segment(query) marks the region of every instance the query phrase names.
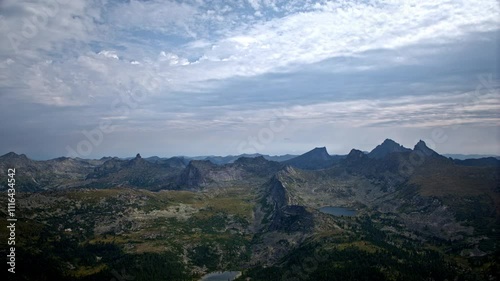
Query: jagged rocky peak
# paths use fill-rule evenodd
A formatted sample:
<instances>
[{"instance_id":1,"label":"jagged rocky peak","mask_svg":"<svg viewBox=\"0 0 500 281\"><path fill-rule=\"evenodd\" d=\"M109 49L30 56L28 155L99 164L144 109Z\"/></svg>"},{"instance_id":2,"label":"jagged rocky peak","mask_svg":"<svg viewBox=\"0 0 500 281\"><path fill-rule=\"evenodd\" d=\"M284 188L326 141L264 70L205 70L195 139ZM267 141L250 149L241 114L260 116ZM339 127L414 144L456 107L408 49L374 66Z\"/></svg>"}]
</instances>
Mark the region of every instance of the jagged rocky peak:
<instances>
[{"instance_id":1,"label":"jagged rocky peak","mask_svg":"<svg viewBox=\"0 0 500 281\"><path fill-rule=\"evenodd\" d=\"M296 168L310 170L318 169L322 169L330 167L335 164L335 158L328 154L326 147L317 147L301 155L283 162L285 164L291 165Z\"/></svg>"},{"instance_id":2,"label":"jagged rocky peak","mask_svg":"<svg viewBox=\"0 0 500 281\"><path fill-rule=\"evenodd\" d=\"M128 164L137 165L144 165L149 163L144 159L143 159L139 153L138 152L136 156L136 157L128 162L130 163Z\"/></svg>"},{"instance_id":3,"label":"jagged rocky peak","mask_svg":"<svg viewBox=\"0 0 500 281\"><path fill-rule=\"evenodd\" d=\"M8 152L10 153L6 153L6 154L1 156L2 158L6 157L4 158L9 157L17 157L18 155L14 152Z\"/></svg>"},{"instance_id":4,"label":"jagged rocky peak","mask_svg":"<svg viewBox=\"0 0 500 281\"><path fill-rule=\"evenodd\" d=\"M351 165L356 164L356 165L362 161L367 157L365 153L362 151L356 149L352 149L346 157L346 158L343 159L342 162L348 165Z\"/></svg>"},{"instance_id":5,"label":"jagged rocky peak","mask_svg":"<svg viewBox=\"0 0 500 281\"><path fill-rule=\"evenodd\" d=\"M328 159L330 156L327 151L326 147L317 147L306 154L308 154L312 156L320 157L324 159Z\"/></svg>"},{"instance_id":6,"label":"jagged rocky peak","mask_svg":"<svg viewBox=\"0 0 500 281\"><path fill-rule=\"evenodd\" d=\"M412 150L407 148L406 148L401 145L398 143L390 139L386 139L383 143L374 148L368 155L369 157L374 158L383 158L389 154L391 153L398 152L409 152Z\"/></svg>"},{"instance_id":7,"label":"jagged rocky peak","mask_svg":"<svg viewBox=\"0 0 500 281\"><path fill-rule=\"evenodd\" d=\"M439 154L433 150L428 147L424 141L420 140L414 147L414 151L419 151L423 153L424 155L429 156L439 156Z\"/></svg>"},{"instance_id":8,"label":"jagged rocky peak","mask_svg":"<svg viewBox=\"0 0 500 281\"><path fill-rule=\"evenodd\" d=\"M25 154L17 154L13 152L10 152L2 156L0 156L0 160L3 162L19 165L26 165L33 162L32 160L28 158Z\"/></svg>"},{"instance_id":9,"label":"jagged rocky peak","mask_svg":"<svg viewBox=\"0 0 500 281\"><path fill-rule=\"evenodd\" d=\"M28 159L26 155L24 154L17 154L14 152L10 152L2 156L0 156L0 158L11 159Z\"/></svg>"},{"instance_id":10,"label":"jagged rocky peak","mask_svg":"<svg viewBox=\"0 0 500 281\"><path fill-rule=\"evenodd\" d=\"M361 151L356 149L352 149L348 155L347 154L347 159L357 159L365 157L365 153Z\"/></svg>"}]
</instances>

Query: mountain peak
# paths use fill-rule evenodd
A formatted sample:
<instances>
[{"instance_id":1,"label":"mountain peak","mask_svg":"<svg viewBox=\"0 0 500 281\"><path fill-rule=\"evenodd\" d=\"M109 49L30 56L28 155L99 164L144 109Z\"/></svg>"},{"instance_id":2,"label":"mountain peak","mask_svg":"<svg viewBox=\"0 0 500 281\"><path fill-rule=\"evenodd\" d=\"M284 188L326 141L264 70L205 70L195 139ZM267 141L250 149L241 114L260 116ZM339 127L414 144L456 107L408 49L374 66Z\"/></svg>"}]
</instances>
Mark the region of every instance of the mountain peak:
<instances>
[{"instance_id":1,"label":"mountain peak","mask_svg":"<svg viewBox=\"0 0 500 281\"><path fill-rule=\"evenodd\" d=\"M366 154L361 151L356 149L352 149L348 155L347 158L353 159L357 158L361 158L365 156L365 155Z\"/></svg>"},{"instance_id":2,"label":"mountain peak","mask_svg":"<svg viewBox=\"0 0 500 281\"><path fill-rule=\"evenodd\" d=\"M327 149L326 151L326 147L322 146L324 147L316 147L312 150L315 151L315 150L318 151L325 151L326 153Z\"/></svg>"},{"instance_id":3,"label":"mountain peak","mask_svg":"<svg viewBox=\"0 0 500 281\"><path fill-rule=\"evenodd\" d=\"M16 157L19 155L14 152L9 152L1 156L2 158L5 157Z\"/></svg>"},{"instance_id":4,"label":"mountain peak","mask_svg":"<svg viewBox=\"0 0 500 281\"><path fill-rule=\"evenodd\" d=\"M424 147L428 148L426 144L423 140L419 140L419 141L415 146L415 148L420 147Z\"/></svg>"},{"instance_id":5,"label":"mountain peak","mask_svg":"<svg viewBox=\"0 0 500 281\"><path fill-rule=\"evenodd\" d=\"M128 161L129 165L144 165L149 164L145 159L144 160L138 152L136 156L136 157Z\"/></svg>"},{"instance_id":6,"label":"mountain peak","mask_svg":"<svg viewBox=\"0 0 500 281\"><path fill-rule=\"evenodd\" d=\"M330 156L327 151L326 147L317 147L306 153L303 155L310 155L319 156L323 158L329 158Z\"/></svg>"},{"instance_id":7,"label":"mountain peak","mask_svg":"<svg viewBox=\"0 0 500 281\"><path fill-rule=\"evenodd\" d=\"M384 140L382 144L383 145L399 145L398 143L391 139L388 138Z\"/></svg>"},{"instance_id":8,"label":"mountain peak","mask_svg":"<svg viewBox=\"0 0 500 281\"><path fill-rule=\"evenodd\" d=\"M26 160L28 159L26 155L24 154L17 154L14 152L10 152L1 156L0 157L0 158L7 159L21 159Z\"/></svg>"},{"instance_id":9,"label":"mountain peak","mask_svg":"<svg viewBox=\"0 0 500 281\"><path fill-rule=\"evenodd\" d=\"M327 151L326 147L317 147L307 152L300 156L298 157L308 158L306 159L314 160L312 159L324 161L329 160L327 161L331 160L331 157Z\"/></svg>"},{"instance_id":10,"label":"mountain peak","mask_svg":"<svg viewBox=\"0 0 500 281\"><path fill-rule=\"evenodd\" d=\"M361 151L356 149L352 149L349 153L342 161L342 162L348 164L346 165L351 165L355 163L358 163L364 159L366 159L366 155L365 153Z\"/></svg>"},{"instance_id":11,"label":"mountain peak","mask_svg":"<svg viewBox=\"0 0 500 281\"><path fill-rule=\"evenodd\" d=\"M433 150L428 147L424 141L420 140L414 147L414 151L419 151L423 153L424 155L429 156L438 156L439 154Z\"/></svg>"},{"instance_id":12,"label":"mountain peak","mask_svg":"<svg viewBox=\"0 0 500 281\"><path fill-rule=\"evenodd\" d=\"M312 169L310 170L318 169L322 169L330 167L334 164L336 160L333 156L329 155L325 147L317 147L301 155L283 162L284 163L300 169Z\"/></svg>"},{"instance_id":13,"label":"mountain peak","mask_svg":"<svg viewBox=\"0 0 500 281\"><path fill-rule=\"evenodd\" d=\"M374 148L368 155L371 158L379 158L377 159L383 158L387 155L391 153L398 152L407 152L412 151L409 149L404 147L398 143L390 139L385 139L383 143Z\"/></svg>"}]
</instances>

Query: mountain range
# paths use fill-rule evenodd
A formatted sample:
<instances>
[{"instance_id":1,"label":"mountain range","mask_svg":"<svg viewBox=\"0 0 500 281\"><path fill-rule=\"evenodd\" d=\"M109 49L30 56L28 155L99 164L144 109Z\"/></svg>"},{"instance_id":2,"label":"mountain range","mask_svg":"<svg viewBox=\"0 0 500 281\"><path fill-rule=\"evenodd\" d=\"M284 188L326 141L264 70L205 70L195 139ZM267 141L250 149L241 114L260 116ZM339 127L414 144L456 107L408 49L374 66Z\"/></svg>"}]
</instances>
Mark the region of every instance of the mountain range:
<instances>
[{"instance_id":1,"label":"mountain range","mask_svg":"<svg viewBox=\"0 0 500 281\"><path fill-rule=\"evenodd\" d=\"M300 155L270 158L263 155L193 158L180 157L164 158L156 157L142 158L140 154L128 159L108 157L95 160L63 157L45 161L34 161L22 154L9 153L0 157L0 181L2 190L7 188L7 168L15 168L20 210L27 225L23 226L26 251L44 252L46 264L65 264L42 276L59 279L101 280L110 276L112 268L125 265L135 269L137 280L151 280L151 273L168 269L173 280L193 280L210 271L241 270L240 280L297 280L280 278L288 274L303 280L360 280L370 271L370 280L497 280L500 224L500 160L492 157L461 160L441 155L420 141L412 148L406 148L388 138L368 153L353 148L347 155L330 155L323 146ZM322 212L324 207L346 208L357 211L355 217L333 216ZM59 245L80 253L81 257L55 250ZM314 270L304 270L304 259L315 262ZM329 258L319 260L318 251L324 251ZM40 257L25 251L26 259ZM42 235L38 235L29 227L36 227ZM291 269L302 268L302 275ZM37 280L32 276L26 276L26 280ZM147 264L158 265L149 270Z\"/></svg>"},{"instance_id":2,"label":"mountain range","mask_svg":"<svg viewBox=\"0 0 500 281\"><path fill-rule=\"evenodd\" d=\"M224 156L183 157L161 158L156 156L143 158L138 154L133 158L104 157L100 159L86 159L62 157L44 161L34 161L24 155L11 152L0 157L0 177L4 177L7 167L18 167L22 184L19 188L23 191L33 191L70 188L79 186L99 188L115 186L125 186L143 188L151 190L172 189L182 189L187 182L185 178L188 174L191 180L204 175L200 170L209 170L213 173L218 170L227 172L217 174L221 179L244 176L241 172L241 162L250 163L246 158L254 158L262 164L283 167L289 166L305 170L314 170L325 169L338 165L345 166L354 161L353 153L367 162L386 159L386 164L393 162L392 158L396 155L406 157L413 152L422 152L426 158L442 158L446 158L427 147L423 140L416 144L413 150L402 146L391 139L387 139L368 153L351 151L348 155L329 155L325 147L314 148L310 151L298 156L291 155L275 156L256 154L245 154L237 156ZM493 157L486 157L477 159L450 159L456 166L496 167L500 166L500 160ZM268 171L274 172L275 168Z\"/></svg>"}]
</instances>

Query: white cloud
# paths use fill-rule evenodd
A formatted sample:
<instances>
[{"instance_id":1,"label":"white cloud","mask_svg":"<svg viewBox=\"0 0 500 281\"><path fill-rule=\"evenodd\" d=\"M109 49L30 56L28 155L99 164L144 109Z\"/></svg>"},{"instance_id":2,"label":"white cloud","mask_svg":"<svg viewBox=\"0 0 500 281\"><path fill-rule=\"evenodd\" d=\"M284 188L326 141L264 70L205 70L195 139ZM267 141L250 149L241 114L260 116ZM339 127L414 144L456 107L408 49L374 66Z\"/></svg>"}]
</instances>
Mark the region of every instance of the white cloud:
<instances>
[{"instance_id":1,"label":"white cloud","mask_svg":"<svg viewBox=\"0 0 500 281\"><path fill-rule=\"evenodd\" d=\"M321 101L316 103L300 105L296 104L277 103L269 106L249 106L238 103L218 104L193 104L179 107L179 100L173 99L155 106L149 106L133 111L129 120L135 120L135 123L120 124L125 128L141 128L145 130L181 130L189 132L198 132L210 130L217 131L230 129L241 133L268 126L270 120L287 119L294 128L307 128L327 126L334 128L346 128L364 130L368 128L392 128L396 131L411 128L424 129L457 125L472 125L476 127L495 127L500 121L500 84L493 84L491 89L487 91L458 93L431 93L419 96L408 95L396 97L374 98L365 97L343 101ZM185 102L194 103L197 99L209 98L200 95Z\"/></svg>"},{"instance_id":2,"label":"white cloud","mask_svg":"<svg viewBox=\"0 0 500 281\"><path fill-rule=\"evenodd\" d=\"M0 44L0 53L14 53L21 56L26 55L34 50L41 50L53 52L60 52L66 47L68 43L73 44L81 42L87 43L91 40L96 39L100 37L99 27L96 22L102 21L100 5L101 1L97 0L89 1L82 0L68 1L56 1L56 0L37 2L29 1L18 1L6 0L0 4L1 9L0 11L3 17L3 24L0 28L1 33L5 35L5 39Z\"/></svg>"},{"instance_id":3,"label":"white cloud","mask_svg":"<svg viewBox=\"0 0 500 281\"><path fill-rule=\"evenodd\" d=\"M471 34L485 33L486 40L497 40L490 34L500 29L500 8L496 0L430 1L298 1L273 0L247 1L124 1L88 0L35 2L22 0L7 0L0 3L0 33L6 35L0 42L0 90L6 104L35 104L60 108L88 106L91 117L86 122L107 116L111 102L119 94L135 89L147 91L149 96L141 105L145 109L136 111L127 118L115 118L124 122L140 122L146 130L150 121L158 127L199 128L244 127L248 124L260 124L273 117L269 108L273 102L286 106L290 118L303 123L323 122L341 126L435 126L460 122L492 124L498 121L496 96L463 107L460 114L452 110L459 104L451 91L435 92L437 99L427 96L423 99L413 96L400 97L394 100L382 99L378 93L390 87L390 82L374 84L371 93L354 88L373 85L351 85L337 87L330 80L347 73L377 77L376 70L404 65L426 66L431 58L441 60L448 52L440 46L457 47ZM329 74L315 80L285 78L275 84L264 84L266 75L292 75L307 67L315 68L315 72ZM408 83L428 95L432 91L431 82L414 80L411 76L427 69L409 70ZM440 77L438 89L451 88L472 74L460 73L453 77ZM247 92L224 87L224 83L256 78L253 84L247 83ZM483 61L475 61L474 73L491 70ZM291 97L282 89L299 88L304 93ZM361 93L363 97L348 97L353 101L340 101L337 96ZM25 20L37 22L35 32L24 25ZM201 112L192 113L191 104L200 105ZM358 81L350 75L350 80L336 82L349 84ZM338 59L356 59L356 63L334 61ZM407 80L394 77L396 87ZM380 50L392 50L390 56L380 55ZM403 91L399 96L412 94ZM125 123L134 128L137 124ZM334 62L321 64L330 59Z\"/></svg>"},{"instance_id":4,"label":"white cloud","mask_svg":"<svg viewBox=\"0 0 500 281\"><path fill-rule=\"evenodd\" d=\"M257 0L247 0L248 2L254 10L259 11L260 7L260 3L259 2L261 1Z\"/></svg>"},{"instance_id":5,"label":"white cloud","mask_svg":"<svg viewBox=\"0 0 500 281\"><path fill-rule=\"evenodd\" d=\"M442 44L456 40L471 32L484 32L498 29L499 23L497 16L500 10L494 1L482 1L478 3L470 1L449 2L421 1L379 1L366 4L362 3L321 1L315 4L305 4L300 13L290 13L286 16L262 20L243 20L235 27L235 18L244 19L244 15L225 16L222 22L223 28L214 36L208 35L207 39L197 39L183 45L186 49L172 50L171 53L181 53L195 58L195 63L185 68L174 82L179 88L199 82L215 79L224 79L236 76L250 76L279 71L287 71L292 67L314 63L333 57L354 56L367 51L381 49L394 49L421 44ZM176 21L172 28L193 30L199 35L205 33L206 29L200 27L202 22L209 26L215 24L214 18L223 11L231 11L228 7L204 11L209 16L200 21L192 20L191 15L201 15L200 6L195 5L188 9L186 5L174 4L161 5L155 1L132 4L121 7L133 13L135 5L141 5L140 9L155 10L157 14L165 15L182 7L190 16L176 17L164 19ZM169 76L173 75L168 67L178 65L187 65L189 60L174 54L168 59L164 56L159 57L159 61L170 61L167 65L161 65L156 71ZM163 32L168 24L164 22L153 23L151 19L138 17L135 25ZM282 10L295 11L296 4L290 5L280 2L266 1L260 7L276 7ZM391 63L407 64L416 63L410 59L401 55ZM127 12L119 12L120 17L128 20ZM358 70L372 69L373 66L360 66ZM171 12L170 5L175 5Z\"/></svg>"},{"instance_id":6,"label":"white cloud","mask_svg":"<svg viewBox=\"0 0 500 281\"><path fill-rule=\"evenodd\" d=\"M132 0L132 1L115 5L109 13L110 23L121 29L144 30L156 31L192 37L193 35L189 26L198 11L195 6L184 3L180 3L176 1L142 1Z\"/></svg>"},{"instance_id":7,"label":"white cloud","mask_svg":"<svg viewBox=\"0 0 500 281\"><path fill-rule=\"evenodd\" d=\"M98 54L108 58L112 58L118 60L119 60L119 58L115 51L114 51L102 50L104 51L100 51Z\"/></svg>"},{"instance_id":8,"label":"white cloud","mask_svg":"<svg viewBox=\"0 0 500 281\"><path fill-rule=\"evenodd\" d=\"M188 60L184 58L180 58L178 55L171 53L166 53L163 51L162 51L159 56L159 61L161 62L165 62L166 60L170 66L179 65L188 65L189 63L189 61Z\"/></svg>"},{"instance_id":9,"label":"white cloud","mask_svg":"<svg viewBox=\"0 0 500 281\"><path fill-rule=\"evenodd\" d=\"M251 2L261 10L284 11L286 16L257 20L248 18L228 5L212 6L210 10L205 2L180 3L173 1L134 1L103 6L97 1L72 1L59 6L57 16L49 17L46 26L38 27L38 34L27 41L30 47L15 58L21 61L37 63L38 59L53 59L41 50L60 53L69 62L91 51L88 45L91 41L118 44L126 47L119 54L104 47L98 52L102 56L115 59L125 58L121 63L91 60L84 62L89 71L95 71L110 77L100 77L111 82L118 76L133 76L135 70L122 65L140 64L164 83L167 88L186 91L199 89L208 80L225 79L237 76L253 76L271 72L290 71L304 64L311 64L333 57L356 56L362 52L384 48L393 49L425 43L437 44L457 40L469 32L484 32L499 28L499 7L494 0L449 2L421 1L375 1L364 3L321 1L302 4L298 13L298 2L268 1ZM4 25L22 35L22 19L31 17L35 8L41 11L46 7L41 4L26 4L7 1L2 4L6 9L18 9L21 13L20 17L4 16ZM162 43L153 35L140 34L142 30L192 37L189 32L205 37L160 49L150 42ZM392 60L392 64L410 64L416 62L410 58L402 56ZM0 44L0 54L13 54L7 39ZM358 66L359 71L373 69L372 65ZM62 62L59 67L72 67L72 63ZM216 31L208 31L213 26ZM171 67L185 66L181 69Z\"/></svg>"}]
</instances>

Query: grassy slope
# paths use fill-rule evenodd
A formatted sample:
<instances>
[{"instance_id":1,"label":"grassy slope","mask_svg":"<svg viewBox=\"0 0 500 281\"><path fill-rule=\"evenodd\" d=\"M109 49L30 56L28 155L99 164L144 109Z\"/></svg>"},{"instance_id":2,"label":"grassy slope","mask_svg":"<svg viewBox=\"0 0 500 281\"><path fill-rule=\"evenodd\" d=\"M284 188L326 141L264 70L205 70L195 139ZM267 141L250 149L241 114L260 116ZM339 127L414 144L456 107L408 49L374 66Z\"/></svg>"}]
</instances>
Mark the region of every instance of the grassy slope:
<instances>
[{"instance_id":1,"label":"grassy slope","mask_svg":"<svg viewBox=\"0 0 500 281\"><path fill-rule=\"evenodd\" d=\"M143 190L127 189L83 190L38 194L29 198L26 194L18 194L19 208L18 212L19 220L17 232L18 238L18 248L24 249L26 259L39 259L38 254L44 253L47 264L53 264L53 270L72 278L90 278L109 271L116 267L119 260L101 258L108 255L105 251L100 254L94 252L103 245L114 245L121 256L130 257L152 253L176 256L178 261L184 260L193 279L197 274L191 270L205 267L209 270L217 270L235 266L248 259L248 244L252 237L244 230L251 224L254 195L249 187L235 187L218 194L206 194L183 191L171 191L151 192ZM72 250L74 257L82 256L86 258L72 258L65 252L56 249L61 247ZM7 235L5 221L0 222L2 236Z\"/></svg>"}]
</instances>

